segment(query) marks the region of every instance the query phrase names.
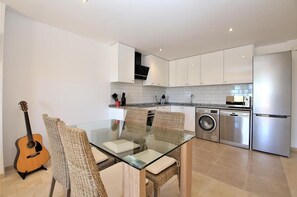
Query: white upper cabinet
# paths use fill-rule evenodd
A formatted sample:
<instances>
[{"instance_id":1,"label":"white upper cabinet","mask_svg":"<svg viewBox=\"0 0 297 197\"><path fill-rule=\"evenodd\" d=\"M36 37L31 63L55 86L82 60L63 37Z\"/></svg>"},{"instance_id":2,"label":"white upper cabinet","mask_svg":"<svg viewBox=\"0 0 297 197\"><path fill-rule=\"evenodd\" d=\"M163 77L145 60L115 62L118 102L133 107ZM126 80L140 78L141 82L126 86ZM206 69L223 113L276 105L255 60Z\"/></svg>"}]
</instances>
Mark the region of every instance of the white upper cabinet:
<instances>
[{"instance_id":1,"label":"white upper cabinet","mask_svg":"<svg viewBox=\"0 0 297 197\"><path fill-rule=\"evenodd\" d=\"M188 58L188 69L187 67L188 73L188 85L192 86L199 85L200 85L201 81L200 73L201 65L201 56L193 56Z\"/></svg>"},{"instance_id":2,"label":"white upper cabinet","mask_svg":"<svg viewBox=\"0 0 297 197\"><path fill-rule=\"evenodd\" d=\"M155 56L151 55L148 55L144 57L144 66L146 66L150 67L148 75L147 80L144 81L143 85L162 86L168 86L168 78L169 62L165 60Z\"/></svg>"},{"instance_id":3,"label":"white upper cabinet","mask_svg":"<svg viewBox=\"0 0 297 197\"><path fill-rule=\"evenodd\" d=\"M223 66L224 68L223 59L223 51L217 51L219 52L215 52L201 55L201 84L204 85L208 85L223 84Z\"/></svg>"},{"instance_id":4,"label":"white upper cabinet","mask_svg":"<svg viewBox=\"0 0 297 197\"><path fill-rule=\"evenodd\" d=\"M184 59L180 59L176 60L176 86L187 86L188 84L188 69L187 64L188 66L188 62L187 58L182 58Z\"/></svg>"},{"instance_id":5,"label":"white upper cabinet","mask_svg":"<svg viewBox=\"0 0 297 197\"><path fill-rule=\"evenodd\" d=\"M168 86L171 87L175 87L176 85L176 61L174 60L175 61L170 61L169 64L169 82Z\"/></svg>"},{"instance_id":6,"label":"white upper cabinet","mask_svg":"<svg viewBox=\"0 0 297 197\"><path fill-rule=\"evenodd\" d=\"M111 74L112 72L111 78L111 82L121 82L134 83L134 79L135 55L135 49L129 46L119 43L115 43L117 44L112 45L112 57Z\"/></svg>"},{"instance_id":7,"label":"white upper cabinet","mask_svg":"<svg viewBox=\"0 0 297 197\"><path fill-rule=\"evenodd\" d=\"M243 46L241 47L224 50L224 83L228 84L237 83L252 83L252 68L253 56L254 46L252 45L246 45L248 46Z\"/></svg>"},{"instance_id":8,"label":"white upper cabinet","mask_svg":"<svg viewBox=\"0 0 297 197\"><path fill-rule=\"evenodd\" d=\"M186 86L191 86L200 85L200 65L201 63L200 56L192 56L194 57L185 58L176 60L169 63L169 87Z\"/></svg>"}]
</instances>

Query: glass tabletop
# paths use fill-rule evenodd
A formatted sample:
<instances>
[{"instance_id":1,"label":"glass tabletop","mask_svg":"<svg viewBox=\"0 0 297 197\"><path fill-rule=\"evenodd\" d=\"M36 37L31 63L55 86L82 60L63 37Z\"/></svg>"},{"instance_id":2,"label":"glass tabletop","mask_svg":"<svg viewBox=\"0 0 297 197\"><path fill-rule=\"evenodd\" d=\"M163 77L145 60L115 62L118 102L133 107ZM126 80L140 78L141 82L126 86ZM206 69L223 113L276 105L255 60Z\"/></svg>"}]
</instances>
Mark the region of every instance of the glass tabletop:
<instances>
[{"instance_id":1,"label":"glass tabletop","mask_svg":"<svg viewBox=\"0 0 297 197\"><path fill-rule=\"evenodd\" d=\"M147 126L133 125L125 125L124 121L114 120L104 120L93 122L76 124L72 126L82 129L86 131L89 141L93 145L122 161L140 170L146 167L158 159L181 146L183 144L194 138L194 135L189 134L179 131L159 128L155 128Z\"/></svg>"}]
</instances>

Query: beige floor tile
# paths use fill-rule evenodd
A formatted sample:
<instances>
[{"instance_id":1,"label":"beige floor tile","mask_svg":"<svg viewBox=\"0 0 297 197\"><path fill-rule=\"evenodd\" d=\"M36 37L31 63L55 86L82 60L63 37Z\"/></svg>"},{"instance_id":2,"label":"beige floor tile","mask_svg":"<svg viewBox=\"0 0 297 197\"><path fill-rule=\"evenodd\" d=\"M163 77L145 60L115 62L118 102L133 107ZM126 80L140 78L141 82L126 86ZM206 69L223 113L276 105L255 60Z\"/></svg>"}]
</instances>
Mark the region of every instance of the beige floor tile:
<instances>
[{"instance_id":1,"label":"beige floor tile","mask_svg":"<svg viewBox=\"0 0 297 197\"><path fill-rule=\"evenodd\" d=\"M283 158L281 159L283 164L287 179L289 187L291 188L292 196L297 196L297 192L296 194L297 188L297 160L289 158Z\"/></svg>"},{"instance_id":2,"label":"beige floor tile","mask_svg":"<svg viewBox=\"0 0 297 197\"><path fill-rule=\"evenodd\" d=\"M193 150L192 154L194 154L194 157L199 158L199 159L204 160L210 162L216 162L217 158L218 159L220 155L212 152L207 151L200 149L193 148Z\"/></svg>"},{"instance_id":3,"label":"beige floor tile","mask_svg":"<svg viewBox=\"0 0 297 197\"><path fill-rule=\"evenodd\" d=\"M204 190L198 193L193 193L192 196L203 197L248 197L249 195L249 193L245 191L240 189L224 183L216 180L213 180Z\"/></svg>"},{"instance_id":4,"label":"beige floor tile","mask_svg":"<svg viewBox=\"0 0 297 197\"><path fill-rule=\"evenodd\" d=\"M197 147L198 148L206 142L206 141L201 139L195 138L193 141L193 147Z\"/></svg>"},{"instance_id":5,"label":"beige floor tile","mask_svg":"<svg viewBox=\"0 0 297 197\"><path fill-rule=\"evenodd\" d=\"M297 189L295 190L291 190L291 193L292 197L297 197Z\"/></svg>"},{"instance_id":6,"label":"beige floor tile","mask_svg":"<svg viewBox=\"0 0 297 197\"><path fill-rule=\"evenodd\" d=\"M192 168L193 170L202 174L207 175L210 170L214 165L214 163L213 162L205 161L207 160L195 159L193 157Z\"/></svg>"},{"instance_id":7,"label":"beige floor tile","mask_svg":"<svg viewBox=\"0 0 297 197\"><path fill-rule=\"evenodd\" d=\"M239 157L243 159L246 158L247 160L250 156L250 151L245 149L235 147L231 146L226 146L222 154L224 156L235 158L238 158Z\"/></svg>"},{"instance_id":8,"label":"beige floor tile","mask_svg":"<svg viewBox=\"0 0 297 197\"><path fill-rule=\"evenodd\" d=\"M248 170L249 164L249 158L247 157L242 156L236 157L229 157L221 155L219 159L217 160L216 164L222 165L222 166L237 170L241 171L242 172L246 172Z\"/></svg>"},{"instance_id":9,"label":"beige floor tile","mask_svg":"<svg viewBox=\"0 0 297 197\"><path fill-rule=\"evenodd\" d=\"M221 154L224 150L225 149L225 145L218 143L207 141L206 142L202 144L199 148L204 150L207 151L212 152L217 154Z\"/></svg>"},{"instance_id":10,"label":"beige floor tile","mask_svg":"<svg viewBox=\"0 0 297 197\"><path fill-rule=\"evenodd\" d=\"M212 168L208 174L208 176L212 177L213 178L224 182L233 186L237 187L241 189L244 189L247 173L242 173L241 171L232 169L219 165L215 164Z\"/></svg>"},{"instance_id":11,"label":"beige floor tile","mask_svg":"<svg viewBox=\"0 0 297 197\"><path fill-rule=\"evenodd\" d=\"M283 168L280 156L277 156L269 154L259 152L255 151L252 151L250 155L250 161L252 164L262 166L268 168L272 168L278 170L283 170Z\"/></svg>"},{"instance_id":12,"label":"beige floor tile","mask_svg":"<svg viewBox=\"0 0 297 197\"><path fill-rule=\"evenodd\" d=\"M286 176L284 171L276 170L275 170L271 168L267 168L262 166L256 165L251 165L249 169L249 175L253 176L257 178L266 180L267 181L285 186L288 186L288 184Z\"/></svg>"},{"instance_id":13,"label":"beige floor tile","mask_svg":"<svg viewBox=\"0 0 297 197\"><path fill-rule=\"evenodd\" d=\"M290 191L288 187L277 184L272 183L264 180L263 179L259 179L253 176L248 176L248 177L245 189L246 191L251 192L263 197L289 197L291 196Z\"/></svg>"}]
</instances>

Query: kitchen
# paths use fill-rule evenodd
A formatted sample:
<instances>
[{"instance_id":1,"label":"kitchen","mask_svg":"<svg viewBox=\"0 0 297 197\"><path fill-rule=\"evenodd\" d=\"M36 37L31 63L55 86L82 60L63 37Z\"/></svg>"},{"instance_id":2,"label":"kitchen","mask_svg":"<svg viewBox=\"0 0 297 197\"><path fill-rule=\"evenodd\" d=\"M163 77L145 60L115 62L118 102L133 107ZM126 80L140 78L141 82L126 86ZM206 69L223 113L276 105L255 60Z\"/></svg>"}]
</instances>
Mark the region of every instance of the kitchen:
<instances>
[{"instance_id":1,"label":"kitchen","mask_svg":"<svg viewBox=\"0 0 297 197\"><path fill-rule=\"evenodd\" d=\"M110 71L109 67L111 61L110 48L113 43L105 44L71 33L74 30L66 29L67 25L60 24L52 27L53 22L45 22L33 14L34 10L27 9L28 13L20 14L12 9L7 9L5 29L4 51L3 104L3 155L4 159L3 166L11 166L15 155L14 140L23 135L24 126L22 115L19 111L17 104L19 100L24 98L28 99L30 108L32 125L33 129L45 136L44 127L41 121L40 114L45 111L62 116L65 121L71 123L108 118L108 105L114 103L110 95L116 92L121 96L122 92L126 93L127 104L136 103L153 103L154 95L160 99L164 93L169 103L189 103L192 95L192 103L225 104L226 96L239 94L252 97L253 87L252 83L239 84L173 87L143 86L143 81L136 80L135 83L110 83L114 70ZM290 34L282 33L283 37L269 41L265 40L262 44L251 39L238 38L239 27L233 26L233 32L228 31L231 24L226 24L222 36L228 44L224 45L218 40L217 36L211 37L214 33L208 29L208 33L213 41L209 41L204 34L199 40L188 33L182 33L183 28L173 28L167 27L177 35L188 35L190 41L180 46L180 55L167 56L167 60L175 60L238 47L254 44L254 55L259 55L296 49L296 34ZM292 126L291 147L297 148L296 103L292 102ZM137 34L154 35L165 39L168 34L162 31L158 32L152 26L148 29L138 30ZM160 47L154 47L154 53L148 53L141 51L144 55L153 54L161 56L171 50L172 54L176 54L173 47L159 51ZM293 64L292 101L296 100L296 63ZM278 25L275 27L267 30L264 37L272 31L280 32L289 27ZM204 51L191 52L185 48L191 48L195 45L205 47ZM85 12L87 6L92 5L91 1L82 8L77 8L79 13ZM157 39L148 41L157 45L162 45L161 41ZM16 11L21 8L7 2L7 6L14 7ZM278 19L271 19L267 16L267 27L269 23ZM294 6L283 8L289 13ZM84 24L81 18L75 17L78 23ZM208 17L200 17L205 19L209 24L213 23L212 19L206 20ZM172 16L171 21L179 21L182 20ZM274 2L274 8L283 6ZM231 42L233 36L237 38L237 42ZM120 40L114 42L122 42L128 45L134 45ZM58 29L65 26L66 31ZM264 29L256 27L260 31L264 31ZM142 47L134 47L139 51ZM296 62L296 54L292 60ZM294 23L289 23L293 29ZM80 103L85 103L82 109ZM176 38L179 43L181 38ZM189 24L185 20L183 24ZM189 30L187 26L183 30ZM29 15L29 18L22 15ZM208 13L217 12L215 10ZM295 17L290 17L291 21ZM215 47L213 43L218 43ZM233 12L238 14L241 12ZM84 95L92 95L87 97Z\"/></svg>"},{"instance_id":2,"label":"kitchen","mask_svg":"<svg viewBox=\"0 0 297 197\"><path fill-rule=\"evenodd\" d=\"M117 82L134 83L133 73L136 79L143 79L143 86L148 86L167 87L172 90L175 87L191 86L195 88L198 86L203 86L233 84L240 87L246 86L250 90L228 92L223 90L226 100L222 102L218 101L212 103L211 96L207 97L206 102L193 102L193 97L199 96L199 93L194 94L190 91L195 89L188 89L188 92L178 93L188 98L188 102L172 102L170 97L176 98L176 95L171 96L169 92L168 106L159 109L155 107L147 108L150 105L161 104L161 97L151 94L154 102L142 103L138 103L138 107L144 107L153 111L157 110L177 112L181 112L185 113L185 130L196 132L196 136L200 138L233 145L250 149L250 148L284 156L290 156L290 145L291 140L290 136L291 94L291 72L292 68L291 64L291 52L260 56L253 56L254 52L254 45L249 45L176 60L169 62L155 56L149 55L144 57L143 66L139 65L141 62L141 57L139 53L135 53L135 60L133 63L133 54L134 50L130 47L119 43L112 46L114 49L114 56L119 58L115 58L114 69L120 70L116 75L115 84L111 86L111 91L124 91L129 90L129 85L121 86L117 89ZM110 108L110 118L119 119L124 120L126 110ZM275 125L268 129L261 126L261 122L266 121L263 115L262 111L266 111L265 116L275 118L269 123L264 124ZM135 65L135 72L121 72L121 66L127 67L128 64L132 69ZM147 68L145 73L137 73L137 67L142 67ZM272 110L277 103L282 103L281 109L277 110ZM252 92L253 82L255 86L255 99L252 104L253 95ZM130 50L130 56L122 57L120 53L127 54ZM254 111L254 116L251 112L253 103L255 104ZM163 94L163 105L166 100L166 94ZM137 95L139 92L130 92L132 96ZM270 70L271 74L265 74L266 70ZM271 134L261 134L262 129L264 133L271 132ZM280 125L273 124L280 120ZM287 123L283 123L281 119L287 120ZM282 128L284 128L284 132L278 133ZM150 114L150 124L152 120L152 114ZM274 132L273 127L279 128ZM254 126L255 133L251 132ZM162 90L167 93L167 88ZM137 103L132 101L132 106ZM124 107L126 104L126 96L125 98ZM266 59L261 61L257 59Z\"/></svg>"}]
</instances>

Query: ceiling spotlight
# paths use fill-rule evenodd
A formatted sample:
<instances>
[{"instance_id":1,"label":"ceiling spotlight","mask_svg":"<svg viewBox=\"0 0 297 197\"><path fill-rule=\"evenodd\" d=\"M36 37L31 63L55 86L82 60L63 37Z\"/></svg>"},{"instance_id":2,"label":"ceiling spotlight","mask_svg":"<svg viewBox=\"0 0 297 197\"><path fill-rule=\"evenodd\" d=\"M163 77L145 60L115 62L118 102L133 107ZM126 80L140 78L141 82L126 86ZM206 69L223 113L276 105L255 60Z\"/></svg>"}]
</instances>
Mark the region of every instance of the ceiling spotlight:
<instances>
[{"instance_id":1,"label":"ceiling spotlight","mask_svg":"<svg viewBox=\"0 0 297 197\"><path fill-rule=\"evenodd\" d=\"M243 58L245 58L244 54L242 57Z\"/></svg>"},{"instance_id":2,"label":"ceiling spotlight","mask_svg":"<svg viewBox=\"0 0 297 197\"><path fill-rule=\"evenodd\" d=\"M87 4L88 0L81 0L81 2L85 4L86 2Z\"/></svg>"},{"instance_id":3,"label":"ceiling spotlight","mask_svg":"<svg viewBox=\"0 0 297 197\"><path fill-rule=\"evenodd\" d=\"M233 28L229 28L229 32L233 32Z\"/></svg>"},{"instance_id":4,"label":"ceiling spotlight","mask_svg":"<svg viewBox=\"0 0 297 197\"><path fill-rule=\"evenodd\" d=\"M159 51L161 52L162 50L160 47Z\"/></svg>"}]
</instances>

